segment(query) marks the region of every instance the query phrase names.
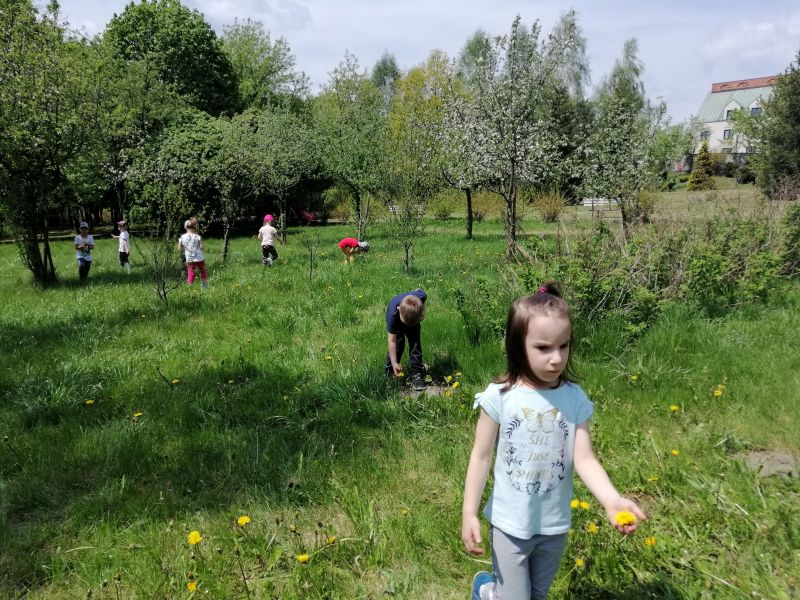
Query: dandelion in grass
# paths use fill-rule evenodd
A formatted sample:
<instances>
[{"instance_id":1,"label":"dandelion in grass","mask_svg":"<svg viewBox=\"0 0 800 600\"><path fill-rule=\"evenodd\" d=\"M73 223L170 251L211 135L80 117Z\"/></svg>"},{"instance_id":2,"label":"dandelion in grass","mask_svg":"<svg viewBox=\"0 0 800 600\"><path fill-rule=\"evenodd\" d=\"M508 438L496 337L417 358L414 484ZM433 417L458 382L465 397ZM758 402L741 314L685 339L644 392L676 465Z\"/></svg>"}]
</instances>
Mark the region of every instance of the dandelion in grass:
<instances>
[{"instance_id":1,"label":"dandelion in grass","mask_svg":"<svg viewBox=\"0 0 800 600\"><path fill-rule=\"evenodd\" d=\"M640 374L638 371L637 373L631 374L629 377L630 382L633 383L637 382L639 378Z\"/></svg>"},{"instance_id":2,"label":"dandelion in grass","mask_svg":"<svg viewBox=\"0 0 800 600\"><path fill-rule=\"evenodd\" d=\"M456 377L460 377L462 376L462 372L459 371L455 373Z\"/></svg>"},{"instance_id":3,"label":"dandelion in grass","mask_svg":"<svg viewBox=\"0 0 800 600\"><path fill-rule=\"evenodd\" d=\"M670 406L669 409L672 413L675 413L679 411L680 409L680 407L678 405L674 404Z\"/></svg>"},{"instance_id":4,"label":"dandelion in grass","mask_svg":"<svg viewBox=\"0 0 800 600\"><path fill-rule=\"evenodd\" d=\"M672 449L671 451L671 455L676 457L679 456L680 452L680 451L676 449Z\"/></svg>"},{"instance_id":5,"label":"dandelion in grass","mask_svg":"<svg viewBox=\"0 0 800 600\"><path fill-rule=\"evenodd\" d=\"M328 354L326 355L325 355L324 359L328 361L333 360L333 356L329 354Z\"/></svg>"},{"instance_id":6,"label":"dandelion in grass","mask_svg":"<svg viewBox=\"0 0 800 600\"><path fill-rule=\"evenodd\" d=\"M651 476L646 479L650 482L654 482L659 481L660 477L658 476Z\"/></svg>"},{"instance_id":7,"label":"dandelion in grass","mask_svg":"<svg viewBox=\"0 0 800 600\"><path fill-rule=\"evenodd\" d=\"M592 522L591 522L587 524L586 529L588 533L592 534L596 534L599 530L599 529L596 523Z\"/></svg>"},{"instance_id":8,"label":"dandelion in grass","mask_svg":"<svg viewBox=\"0 0 800 600\"><path fill-rule=\"evenodd\" d=\"M143 412L136 412L132 414L132 418L134 419L138 419L139 417L143 416Z\"/></svg>"},{"instance_id":9,"label":"dandelion in grass","mask_svg":"<svg viewBox=\"0 0 800 600\"><path fill-rule=\"evenodd\" d=\"M584 510L588 510L590 507L590 503L586 501L580 501L580 508Z\"/></svg>"},{"instance_id":10,"label":"dandelion in grass","mask_svg":"<svg viewBox=\"0 0 800 600\"><path fill-rule=\"evenodd\" d=\"M452 381L453 379L451 375L447 375L446 378L445 378L448 383Z\"/></svg>"},{"instance_id":11,"label":"dandelion in grass","mask_svg":"<svg viewBox=\"0 0 800 600\"><path fill-rule=\"evenodd\" d=\"M580 569L582 569L585 565L584 559L578 558L575 561L575 566Z\"/></svg>"},{"instance_id":12,"label":"dandelion in grass","mask_svg":"<svg viewBox=\"0 0 800 600\"><path fill-rule=\"evenodd\" d=\"M400 509L400 515L404 517L408 516L410 512L410 510L406 507L404 507Z\"/></svg>"},{"instance_id":13,"label":"dandelion in grass","mask_svg":"<svg viewBox=\"0 0 800 600\"><path fill-rule=\"evenodd\" d=\"M89 399L85 400L84 404L88 406L92 405L96 402L95 401L94 399Z\"/></svg>"},{"instance_id":14,"label":"dandelion in grass","mask_svg":"<svg viewBox=\"0 0 800 600\"><path fill-rule=\"evenodd\" d=\"M403 378L405 376L404 372L400 371L402 372L398 372L396 375L397 378Z\"/></svg>"},{"instance_id":15,"label":"dandelion in grass","mask_svg":"<svg viewBox=\"0 0 800 600\"><path fill-rule=\"evenodd\" d=\"M649 547L653 547L655 546L657 542L655 537L651 536L646 538L645 537L644 544Z\"/></svg>"},{"instance_id":16,"label":"dandelion in grass","mask_svg":"<svg viewBox=\"0 0 800 600\"><path fill-rule=\"evenodd\" d=\"M620 511L615 515L614 520L617 525L623 526L635 524L637 521L636 516L632 513L628 511Z\"/></svg>"},{"instance_id":17,"label":"dandelion in grass","mask_svg":"<svg viewBox=\"0 0 800 600\"><path fill-rule=\"evenodd\" d=\"M452 384L452 389L456 389L460 386L460 382L456 381Z\"/></svg>"},{"instance_id":18,"label":"dandelion in grass","mask_svg":"<svg viewBox=\"0 0 800 600\"><path fill-rule=\"evenodd\" d=\"M335 544L337 540L337 536L333 535L326 537L326 541L327 545L331 545Z\"/></svg>"},{"instance_id":19,"label":"dandelion in grass","mask_svg":"<svg viewBox=\"0 0 800 600\"><path fill-rule=\"evenodd\" d=\"M579 508L580 504L580 500L576 499L572 499L570 503L570 507L573 509L575 509Z\"/></svg>"},{"instance_id":20,"label":"dandelion in grass","mask_svg":"<svg viewBox=\"0 0 800 600\"><path fill-rule=\"evenodd\" d=\"M193 580L190 580L186 585L188 591L191 592L195 592L197 588L197 582Z\"/></svg>"},{"instance_id":21,"label":"dandelion in grass","mask_svg":"<svg viewBox=\"0 0 800 600\"><path fill-rule=\"evenodd\" d=\"M177 385L181 383L181 380L177 378L173 378L170 383L173 385Z\"/></svg>"},{"instance_id":22,"label":"dandelion in grass","mask_svg":"<svg viewBox=\"0 0 800 600\"><path fill-rule=\"evenodd\" d=\"M722 383L714 388L713 393L712 391L713 396L717 397L721 397L724 393L725 386Z\"/></svg>"},{"instance_id":23,"label":"dandelion in grass","mask_svg":"<svg viewBox=\"0 0 800 600\"><path fill-rule=\"evenodd\" d=\"M243 515L238 518L236 524L240 527L244 527L250 523L251 522L251 518L247 515Z\"/></svg>"},{"instance_id":24,"label":"dandelion in grass","mask_svg":"<svg viewBox=\"0 0 800 600\"><path fill-rule=\"evenodd\" d=\"M444 392L444 396L449 398L450 397L452 396L452 393L450 389L449 389Z\"/></svg>"},{"instance_id":25,"label":"dandelion in grass","mask_svg":"<svg viewBox=\"0 0 800 600\"><path fill-rule=\"evenodd\" d=\"M195 530L196 531L191 531L188 535L187 540L189 544L193 546L198 544L202 542L203 538L199 532Z\"/></svg>"},{"instance_id":26,"label":"dandelion in grass","mask_svg":"<svg viewBox=\"0 0 800 600\"><path fill-rule=\"evenodd\" d=\"M305 564L309 562L310 558L309 554L300 554L295 557L298 562L302 564Z\"/></svg>"}]
</instances>

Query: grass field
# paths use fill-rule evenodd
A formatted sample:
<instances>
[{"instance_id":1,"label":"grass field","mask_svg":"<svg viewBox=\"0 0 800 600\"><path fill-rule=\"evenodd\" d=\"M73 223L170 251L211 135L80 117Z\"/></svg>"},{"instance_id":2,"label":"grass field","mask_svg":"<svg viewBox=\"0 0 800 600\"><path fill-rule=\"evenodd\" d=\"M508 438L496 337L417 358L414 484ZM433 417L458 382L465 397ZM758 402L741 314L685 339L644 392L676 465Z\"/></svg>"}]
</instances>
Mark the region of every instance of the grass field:
<instances>
[{"instance_id":1,"label":"grass field","mask_svg":"<svg viewBox=\"0 0 800 600\"><path fill-rule=\"evenodd\" d=\"M475 419L470 399L504 369L500 340L470 346L454 301L454 290L479 278L500 279L504 247L500 223L492 219L476 225L476 240L466 241L461 221L433 222L415 249L415 271L402 273L402 254L376 226L368 255L347 267L334 243L352 230L343 226L313 228L323 241L312 281L305 250L294 230L275 267L263 269L256 239L235 238L227 265L217 264L218 241L207 240L210 288L176 289L167 308L160 305L138 265L135 242L130 275L117 271L115 240L98 239L89 286L79 287L71 244L57 241L53 252L63 283L44 292L33 288L12 244L0 246L0 436L0 597L39 599L94 598L467 598L472 574L487 564L466 555L459 540L461 491ZM592 325L592 342L575 348L581 383L597 405L593 425L595 449L621 491L638 499L651 517L634 537L623 539L610 529L596 503L579 484L575 493L591 507L576 510L569 544L552 598L800 598L800 480L759 477L744 466L743 455L761 449L800 453L800 291L796 288L774 305L745 307L712 321L683 306L670 307L635 345L626 345L613 324ZM383 378L385 304L392 295L421 285L430 294L422 341L431 378L448 387L448 396L406 398L399 383ZM546 233L549 227L530 219L523 229ZM196 530L203 540L192 546L187 537Z\"/></svg>"}]
</instances>

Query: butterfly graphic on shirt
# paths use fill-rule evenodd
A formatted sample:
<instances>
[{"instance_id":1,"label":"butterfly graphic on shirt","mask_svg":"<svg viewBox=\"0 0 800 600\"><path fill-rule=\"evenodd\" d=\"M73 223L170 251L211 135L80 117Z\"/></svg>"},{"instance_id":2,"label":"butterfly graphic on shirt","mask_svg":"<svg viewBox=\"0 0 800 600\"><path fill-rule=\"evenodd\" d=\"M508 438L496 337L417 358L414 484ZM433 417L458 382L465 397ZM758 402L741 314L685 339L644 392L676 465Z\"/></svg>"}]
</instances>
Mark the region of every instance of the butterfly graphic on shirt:
<instances>
[{"instance_id":1,"label":"butterfly graphic on shirt","mask_svg":"<svg viewBox=\"0 0 800 600\"><path fill-rule=\"evenodd\" d=\"M532 433L551 433L555 428L558 414L558 410L554 408L540 412L534 410L529 408L522 409L528 431Z\"/></svg>"}]
</instances>

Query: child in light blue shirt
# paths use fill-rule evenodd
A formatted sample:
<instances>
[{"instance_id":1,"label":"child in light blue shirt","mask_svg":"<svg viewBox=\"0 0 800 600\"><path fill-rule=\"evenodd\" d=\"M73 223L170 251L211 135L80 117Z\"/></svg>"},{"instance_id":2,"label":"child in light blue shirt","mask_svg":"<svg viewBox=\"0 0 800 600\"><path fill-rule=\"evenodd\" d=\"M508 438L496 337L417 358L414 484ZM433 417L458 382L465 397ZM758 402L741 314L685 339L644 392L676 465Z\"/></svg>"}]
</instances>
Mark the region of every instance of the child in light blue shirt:
<instances>
[{"instance_id":1,"label":"child in light blue shirt","mask_svg":"<svg viewBox=\"0 0 800 600\"><path fill-rule=\"evenodd\" d=\"M635 503L619 494L593 453L588 422L593 412L593 405L579 386L571 382L570 353L572 326L568 308L555 285L547 284L532 295L515 300L509 312L506 328L507 373L476 396L475 407L481 409L466 477L462 515L462 539L468 551L474 554L483 554L478 508L496 449L494 465L494 486L483 513L491 524L493 573L479 572L473 581L473 600L492 600L545 599L557 571L571 523L572 467L605 509L611 524L623 534L632 534L645 515Z\"/></svg>"}]
</instances>

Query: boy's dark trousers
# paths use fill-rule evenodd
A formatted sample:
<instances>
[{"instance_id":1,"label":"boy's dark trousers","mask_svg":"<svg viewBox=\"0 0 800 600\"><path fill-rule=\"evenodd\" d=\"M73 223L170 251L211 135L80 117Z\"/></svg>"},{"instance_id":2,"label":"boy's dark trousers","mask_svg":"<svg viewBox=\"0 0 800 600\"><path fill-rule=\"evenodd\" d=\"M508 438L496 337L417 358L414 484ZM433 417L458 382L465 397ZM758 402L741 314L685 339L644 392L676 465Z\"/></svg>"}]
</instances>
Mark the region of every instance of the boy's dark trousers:
<instances>
[{"instance_id":1,"label":"boy's dark trousers","mask_svg":"<svg viewBox=\"0 0 800 600\"><path fill-rule=\"evenodd\" d=\"M396 334L396 357L399 364L405 348L405 339L408 338L410 357L411 374L424 374L424 366L422 358L421 335L421 324L418 324L412 328L407 328L405 332ZM387 356L385 370L387 375L393 375L393 371L390 358L387 351Z\"/></svg>"}]
</instances>

